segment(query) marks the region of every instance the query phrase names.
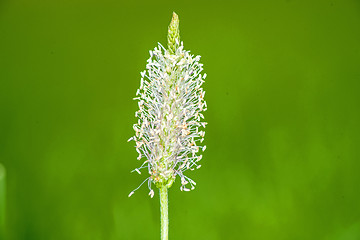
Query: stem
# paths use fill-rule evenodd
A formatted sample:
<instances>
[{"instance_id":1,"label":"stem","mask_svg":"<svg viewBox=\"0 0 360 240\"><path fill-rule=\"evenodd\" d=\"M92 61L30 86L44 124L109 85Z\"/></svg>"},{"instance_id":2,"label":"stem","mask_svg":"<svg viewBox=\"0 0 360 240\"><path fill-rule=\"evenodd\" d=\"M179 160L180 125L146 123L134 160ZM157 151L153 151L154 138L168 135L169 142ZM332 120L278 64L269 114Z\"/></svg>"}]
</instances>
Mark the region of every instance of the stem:
<instances>
[{"instance_id":1,"label":"stem","mask_svg":"<svg viewBox=\"0 0 360 240\"><path fill-rule=\"evenodd\" d=\"M160 192L160 202L161 220L161 240L168 240L168 227L169 223L168 216L168 190L166 186L162 186L159 188Z\"/></svg>"},{"instance_id":2,"label":"stem","mask_svg":"<svg viewBox=\"0 0 360 240\"><path fill-rule=\"evenodd\" d=\"M0 163L0 239L5 239L5 213L6 207L5 209L6 199L6 171L4 166Z\"/></svg>"}]
</instances>

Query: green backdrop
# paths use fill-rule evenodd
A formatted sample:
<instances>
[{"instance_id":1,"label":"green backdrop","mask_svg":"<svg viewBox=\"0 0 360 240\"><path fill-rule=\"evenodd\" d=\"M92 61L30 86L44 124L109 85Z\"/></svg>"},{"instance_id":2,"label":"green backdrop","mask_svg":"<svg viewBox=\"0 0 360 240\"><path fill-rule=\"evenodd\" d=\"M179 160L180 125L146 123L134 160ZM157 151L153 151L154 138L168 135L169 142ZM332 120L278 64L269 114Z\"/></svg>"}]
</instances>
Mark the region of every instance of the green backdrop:
<instances>
[{"instance_id":1,"label":"green backdrop","mask_svg":"<svg viewBox=\"0 0 360 240\"><path fill-rule=\"evenodd\" d=\"M188 193L180 192L178 180L169 192L170 239L305 240L356 240L360 239L360 37L360 2L356 0L209 1L193 1L49 0L0 0L0 162L6 169L6 194L1 194L2 199L6 198L6 211L0 210L6 221L5 229L8 240L77 240L160 239L160 231L158 194L151 200L144 186L131 197L126 196L147 176L129 172L139 165L133 143L125 142L133 133L137 103L133 101L149 52L158 41L165 44L167 29L173 10L179 14L181 36L186 49L201 55L208 78L204 86L208 104L206 138L207 150L202 161L202 168L189 174L197 183L197 190Z\"/></svg>"}]
</instances>

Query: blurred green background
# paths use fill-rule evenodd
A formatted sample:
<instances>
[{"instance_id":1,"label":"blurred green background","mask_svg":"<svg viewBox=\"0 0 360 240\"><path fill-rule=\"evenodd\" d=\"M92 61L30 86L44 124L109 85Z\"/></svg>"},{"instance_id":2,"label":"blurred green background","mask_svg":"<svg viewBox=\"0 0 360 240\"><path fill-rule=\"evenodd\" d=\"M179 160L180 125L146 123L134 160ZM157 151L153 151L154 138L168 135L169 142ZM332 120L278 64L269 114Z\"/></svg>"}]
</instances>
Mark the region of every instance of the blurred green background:
<instances>
[{"instance_id":1,"label":"blurred green background","mask_svg":"<svg viewBox=\"0 0 360 240\"><path fill-rule=\"evenodd\" d=\"M129 172L139 165L133 143L125 142L133 133L132 126L137 105L133 99L149 53L158 41L165 44L167 29L173 10L179 14L181 35L186 49L201 55L208 78L204 86L208 103L206 139L207 150L204 155L202 169L189 173L198 184L195 191L188 193L179 192L179 180L170 191L170 240L191 239L295 240L299 239L353 240L360 239L360 28L360 4L359 0L205 1L186 1L52 0L0 0L0 162L6 169L6 192L1 193L0 205L6 203L6 211L0 207L0 219L6 219L3 239L20 240L77 240L160 239L158 194L150 200L147 188L143 187L131 197L126 196L146 177Z\"/></svg>"}]
</instances>

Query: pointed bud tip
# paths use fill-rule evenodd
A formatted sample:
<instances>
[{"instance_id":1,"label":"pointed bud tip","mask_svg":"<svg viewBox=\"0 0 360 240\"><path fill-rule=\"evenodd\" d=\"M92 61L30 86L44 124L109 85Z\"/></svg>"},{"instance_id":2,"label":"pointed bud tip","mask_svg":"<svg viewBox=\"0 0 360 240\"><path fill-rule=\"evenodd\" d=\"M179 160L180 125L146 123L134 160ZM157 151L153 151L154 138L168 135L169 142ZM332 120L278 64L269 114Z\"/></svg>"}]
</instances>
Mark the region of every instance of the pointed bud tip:
<instances>
[{"instance_id":1,"label":"pointed bud tip","mask_svg":"<svg viewBox=\"0 0 360 240\"><path fill-rule=\"evenodd\" d=\"M179 18L178 16L174 11L172 17L170 24L169 25L169 29L170 27L173 31L175 31L173 30L178 31L179 25Z\"/></svg>"},{"instance_id":2,"label":"pointed bud tip","mask_svg":"<svg viewBox=\"0 0 360 240\"><path fill-rule=\"evenodd\" d=\"M178 21L178 19L179 19L177 14L174 12L173 11L172 22Z\"/></svg>"}]
</instances>

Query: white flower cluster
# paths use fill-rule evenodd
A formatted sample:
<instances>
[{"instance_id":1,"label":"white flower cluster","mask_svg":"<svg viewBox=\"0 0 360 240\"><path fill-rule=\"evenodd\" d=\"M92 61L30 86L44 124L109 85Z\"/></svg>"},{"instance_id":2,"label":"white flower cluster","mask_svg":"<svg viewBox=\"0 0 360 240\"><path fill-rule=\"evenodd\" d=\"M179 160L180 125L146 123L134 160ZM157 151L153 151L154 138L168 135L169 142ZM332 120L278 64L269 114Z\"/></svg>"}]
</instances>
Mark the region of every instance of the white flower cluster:
<instances>
[{"instance_id":1,"label":"white flower cluster","mask_svg":"<svg viewBox=\"0 0 360 240\"><path fill-rule=\"evenodd\" d=\"M204 99L205 92L202 88L206 74L201 74L203 65L199 62L200 56L191 55L189 51L183 50L183 43L178 47L173 55L159 43L159 46L150 52L150 57L147 61L146 70L141 73L140 87L136 93L139 109L135 114L138 119L138 123L134 124L135 135L129 139L136 142L136 150L139 154L137 160L146 159L139 168L132 170L141 174L141 169L147 169L150 175L138 188L131 192L129 197L147 180L150 191L149 195L153 198L154 192L151 187L152 182L158 187L163 186L170 187L177 176L181 178L181 191L189 191L195 188L196 182L183 174L187 169L193 170L202 166L198 164L202 157L198 150L205 151L206 146L197 145L203 142L205 133L202 129L207 123L202 121L204 117L202 112L207 110L207 105Z\"/></svg>"}]
</instances>

